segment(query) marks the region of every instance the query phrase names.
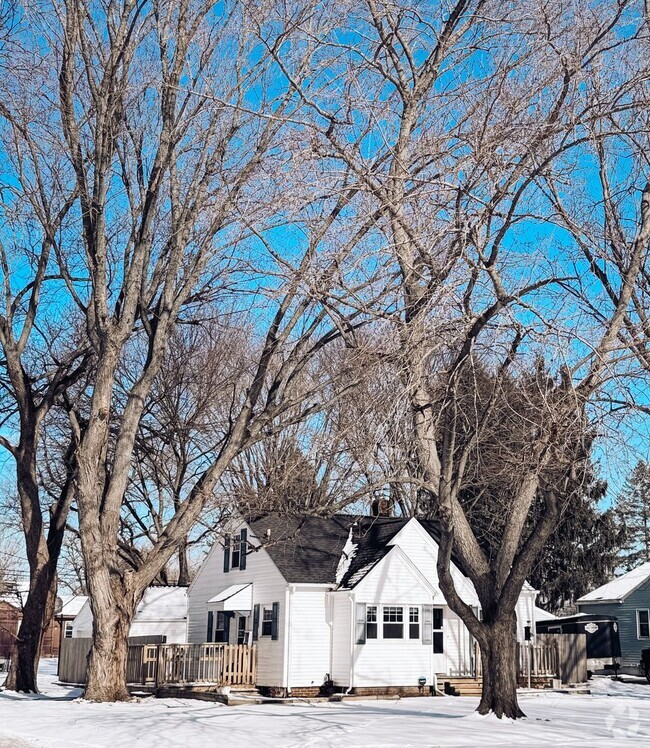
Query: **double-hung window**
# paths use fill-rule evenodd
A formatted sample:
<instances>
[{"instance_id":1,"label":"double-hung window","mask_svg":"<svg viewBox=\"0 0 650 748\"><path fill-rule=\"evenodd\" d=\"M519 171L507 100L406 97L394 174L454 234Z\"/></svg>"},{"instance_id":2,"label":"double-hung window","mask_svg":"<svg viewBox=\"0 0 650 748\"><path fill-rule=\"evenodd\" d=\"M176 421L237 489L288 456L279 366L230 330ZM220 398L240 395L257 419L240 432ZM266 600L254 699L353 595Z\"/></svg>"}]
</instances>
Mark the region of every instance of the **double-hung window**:
<instances>
[{"instance_id":1,"label":"double-hung window","mask_svg":"<svg viewBox=\"0 0 650 748\"><path fill-rule=\"evenodd\" d=\"M404 639L404 609L400 606L383 606L383 639Z\"/></svg>"},{"instance_id":2,"label":"double-hung window","mask_svg":"<svg viewBox=\"0 0 650 748\"><path fill-rule=\"evenodd\" d=\"M214 636L214 642L223 643L228 641L226 627L229 623L223 611L218 611L215 613Z\"/></svg>"},{"instance_id":3,"label":"double-hung window","mask_svg":"<svg viewBox=\"0 0 650 748\"><path fill-rule=\"evenodd\" d=\"M366 608L366 639L377 639L378 635L377 606L375 605L368 605Z\"/></svg>"},{"instance_id":4,"label":"double-hung window","mask_svg":"<svg viewBox=\"0 0 650 748\"><path fill-rule=\"evenodd\" d=\"M637 609L636 613L637 617L637 639L650 639L650 611L647 609Z\"/></svg>"},{"instance_id":5,"label":"double-hung window","mask_svg":"<svg viewBox=\"0 0 650 748\"><path fill-rule=\"evenodd\" d=\"M418 607L410 606L409 609L409 639L420 639L420 626L419 609Z\"/></svg>"},{"instance_id":6,"label":"double-hung window","mask_svg":"<svg viewBox=\"0 0 650 748\"><path fill-rule=\"evenodd\" d=\"M264 607L263 610L262 627L261 636L272 636L273 624L273 616L272 609L268 607Z\"/></svg>"},{"instance_id":7,"label":"double-hung window","mask_svg":"<svg viewBox=\"0 0 650 748\"><path fill-rule=\"evenodd\" d=\"M433 608L433 650L434 654L440 654L444 653L443 615L443 608Z\"/></svg>"},{"instance_id":8,"label":"double-hung window","mask_svg":"<svg viewBox=\"0 0 650 748\"><path fill-rule=\"evenodd\" d=\"M239 533L231 537L227 535L224 539L224 555L223 568L224 574L235 569L246 570L246 564L248 544L247 537L247 531L244 527Z\"/></svg>"}]
</instances>

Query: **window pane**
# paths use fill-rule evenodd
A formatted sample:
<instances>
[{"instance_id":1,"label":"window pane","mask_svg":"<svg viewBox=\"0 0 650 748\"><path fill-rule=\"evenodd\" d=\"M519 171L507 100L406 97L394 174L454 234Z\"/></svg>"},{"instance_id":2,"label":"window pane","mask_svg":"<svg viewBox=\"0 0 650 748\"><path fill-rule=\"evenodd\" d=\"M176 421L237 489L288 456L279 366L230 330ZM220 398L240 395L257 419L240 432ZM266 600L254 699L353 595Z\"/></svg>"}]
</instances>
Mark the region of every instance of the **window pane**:
<instances>
[{"instance_id":1,"label":"window pane","mask_svg":"<svg viewBox=\"0 0 650 748\"><path fill-rule=\"evenodd\" d=\"M433 629L443 629L443 610L439 608L433 608Z\"/></svg>"},{"instance_id":2,"label":"window pane","mask_svg":"<svg viewBox=\"0 0 650 748\"><path fill-rule=\"evenodd\" d=\"M638 628L638 638L650 638L650 618L648 610L637 610Z\"/></svg>"},{"instance_id":3,"label":"window pane","mask_svg":"<svg viewBox=\"0 0 650 748\"><path fill-rule=\"evenodd\" d=\"M384 606L383 611L383 622L403 622L403 608L395 606Z\"/></svg>"},{"instance_id":4,"label":"window pane","mask_svg":"<svg viewBox=\"0 0 650 748\"><path fill-rule=\"evenodd\" d=\"M434 632L433 637L433 653L440 654L444 652L443 645L443 633L440 631Z\"/></svg>"},{"instance_id":5,"label":"window pane","mask_svg":"<svg viewBox=\"0 0 650 748\"><path fill-rule=\"evenodd\" d=\"M262 636L272 636L272 608L264 608L263 612L262 627Z\"/></svg>"},{"instance_id":6,"label":"window pane","mask_svg":"<svg viewBox=\"0 0 650 748\"><path fill-rule=\"evenodd\" d=\"M419 609L416 607L410 607L409 610L409 622L412 623L418 623L419 621Z\"/></svg>"},{"instance_id":7,"label":"window pane","mask_svg":"<svg viewBox=\"0 0 650 748\"><path fill-rule=\"evenodd\" d=\"M409 639L420 639L419 627L419 623L409 623Z\"/></svg>"},{"instance_id":8,"label":"window pane","mask_svg":"<svg viewBox=\"0 0 650 748\"><path fill-rule=\"evenodd\" d=\"M367 606L366 611L366 639L377 639L378 634L377 615L377 606Z\"/></svg>"},{"instance_id":9,"label":"window pane","mask_svg":"<svg viewBox=\"0 0 650 748\"><path fill-rule=\"evenodd\" d=\"M385 622L383 626L383 639L399 639L403 638L403 623L387 623Z\"/></svg>"}]
</instances>

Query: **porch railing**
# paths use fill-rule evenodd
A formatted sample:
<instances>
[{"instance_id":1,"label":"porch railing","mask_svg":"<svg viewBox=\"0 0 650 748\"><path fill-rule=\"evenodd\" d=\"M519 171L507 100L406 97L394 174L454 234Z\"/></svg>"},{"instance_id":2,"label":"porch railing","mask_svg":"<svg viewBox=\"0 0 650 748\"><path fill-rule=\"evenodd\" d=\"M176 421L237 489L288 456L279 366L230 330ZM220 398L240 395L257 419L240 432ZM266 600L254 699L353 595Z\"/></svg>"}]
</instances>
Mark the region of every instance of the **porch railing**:
<instances>
[{"instance_id":1,"label":"porch railing","mask_svg":"<svg viewBox=\"0 0 650 748\"><path fill-rule=\"evenodd\" d=\"M517 643L517 660L520 679L528 675L528 659L530 656L530 673L532 678L543 678L558 677L560 673L559 650L556 642L549 643L534 643L530 645ZM482 662L478 642L474 642L473 664L474 668L474 677L478 678L482 677Z\"/></svg>"},{"instance_id":2,"label":"porch railing","mask_svg":"<svg viewBox=\"0 0 650 748\"><path fill-rule=\"evenodd\" d=\"M222 686L227 685L254 685L256 677L257 645L232 645L207 643L203 644L149 644L130 646L127 668L127 678L130 683L149 685L182 685L197 684Z\"/></svg>"}]
</instances>

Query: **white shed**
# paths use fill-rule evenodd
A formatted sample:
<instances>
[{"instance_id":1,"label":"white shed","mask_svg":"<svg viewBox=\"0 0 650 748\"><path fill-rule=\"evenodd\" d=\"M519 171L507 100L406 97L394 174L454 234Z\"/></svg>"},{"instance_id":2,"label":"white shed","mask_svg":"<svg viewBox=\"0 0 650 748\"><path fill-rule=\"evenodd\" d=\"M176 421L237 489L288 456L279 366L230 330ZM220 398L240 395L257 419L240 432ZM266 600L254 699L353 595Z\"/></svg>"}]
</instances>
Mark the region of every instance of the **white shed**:
<instances>
[{"instance_id":1,"label":"white shed","mask_svg":"<svg viewBox=\"0 0 650 748\"><path fill-rule=\"evenodd\" d=\"M129 632L129 636L165 635L167 643L182 643L187 641L187 587L156 586L147 588L138 608ZM92 637L92 614L89 601L86 601L73 621L72 638Z\"/></svg>"}]
</instances>

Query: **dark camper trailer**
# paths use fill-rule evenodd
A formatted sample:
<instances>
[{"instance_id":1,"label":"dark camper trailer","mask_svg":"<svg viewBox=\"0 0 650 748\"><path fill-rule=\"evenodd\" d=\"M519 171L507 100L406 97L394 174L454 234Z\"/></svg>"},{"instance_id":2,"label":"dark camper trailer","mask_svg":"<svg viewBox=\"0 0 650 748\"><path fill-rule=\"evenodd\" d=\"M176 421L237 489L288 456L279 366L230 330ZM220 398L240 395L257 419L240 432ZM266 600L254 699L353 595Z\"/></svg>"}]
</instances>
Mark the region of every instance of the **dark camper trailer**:
<instances>
[{"instance_id":1,"label":"dark camper trailer","mask_svg":"<svg viewBox=\"0 0 650 748\"><path fill-rule=\"evenodd\" d=\"M571 616L540 621L536 622L536 633L586 633L587 665L589 674L605 670L617 670L620 663L621 651L618 621L615 616L600 614L580 614Z\"/></svg>"}]
</instances>

